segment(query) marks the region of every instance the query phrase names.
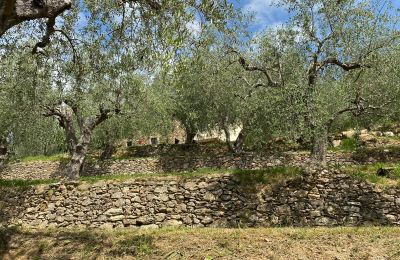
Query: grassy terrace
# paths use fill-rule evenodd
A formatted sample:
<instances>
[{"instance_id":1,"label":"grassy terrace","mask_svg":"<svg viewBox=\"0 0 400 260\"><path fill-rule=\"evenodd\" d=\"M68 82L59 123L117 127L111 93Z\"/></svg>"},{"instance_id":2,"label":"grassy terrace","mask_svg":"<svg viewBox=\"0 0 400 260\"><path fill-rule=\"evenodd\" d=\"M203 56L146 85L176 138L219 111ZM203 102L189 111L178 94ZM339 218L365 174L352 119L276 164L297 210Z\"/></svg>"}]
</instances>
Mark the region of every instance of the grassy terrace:
<instances>
[{"instance_id":1,"label":"grassy terrace","mask_svg":"<svg viewBox=\"0 0 400 260\"><path fill-rule=\"evenodd\" d=\"M140 180L144 179L148 180L157 179L186 179L211 176L216 176L226 174L237 176L238 181L244 184L258 183L265 184L272 183L291 178L299 175L303 173L303 169L292 167L275 167L261 170L235 170L213 169L201 169L196 171L190 172L159 173L157 174L124 174L106 175L90 177L81 177L81 181L92 183L104 180L124 181L133 180ZM59 180L0 180L0 187L26 187L36 185L56 183Z\"/></svg>"},{"instance_id":2,"label":"grassy terrace","mask_svg":"<svg viewBox=\"0 0 400 260\"><path fill-rule=\"evenodd\" d=\"M400 185L400 163L375 163L377 164L365 165L349 166L344 168L344 171L351 176L365 180L369 182L373 183L382 188L399 187ZM377 172L379 168L391 169L390 177L383 177L377 176Z\"/></svg>"},{"instance_id":3,"label":"grassy terrace","mask_svg":"<svg viewBox=\"0 0 400 260\"><path fill-rule=\"evenodd\" d=\"M355 228L341 227L339 228L269 228L247 229L170 229L148 230L65 230L61 229L53 230L40 230L0 229L0 259L113 259L117 258L130 259L400 259L400 228L388 227L367 227Z\"/></svg>"}]
</instances>

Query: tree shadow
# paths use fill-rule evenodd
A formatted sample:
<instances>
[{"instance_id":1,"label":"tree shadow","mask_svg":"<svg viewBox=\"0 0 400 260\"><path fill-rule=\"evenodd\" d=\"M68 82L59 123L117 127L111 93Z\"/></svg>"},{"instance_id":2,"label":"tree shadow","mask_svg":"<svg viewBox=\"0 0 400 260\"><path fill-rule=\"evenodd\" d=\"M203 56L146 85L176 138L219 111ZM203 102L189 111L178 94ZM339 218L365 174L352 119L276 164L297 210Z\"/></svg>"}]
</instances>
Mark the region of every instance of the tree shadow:
<instances>
[{"instance_id":1,"label":"tree shadow","mask_svg":"<svg viewBox=\"0 0 400 260\"><path fill-rule=\"evenodd\" d=\"M0 259L5 259L6 255L10 259L18 259L24 256L29 256L29 259L73 259L77 257L97 259L101 256L106 256L110 258L114 258L130 256L148 255L152 253L154 249L154 237L151 235L140 235L135 232L120 235L120 234L112 232L107 233L97 230L61 230L39 231L26 231L16 228L4 228L0 230Z\"/></svg>"}]
</instances>

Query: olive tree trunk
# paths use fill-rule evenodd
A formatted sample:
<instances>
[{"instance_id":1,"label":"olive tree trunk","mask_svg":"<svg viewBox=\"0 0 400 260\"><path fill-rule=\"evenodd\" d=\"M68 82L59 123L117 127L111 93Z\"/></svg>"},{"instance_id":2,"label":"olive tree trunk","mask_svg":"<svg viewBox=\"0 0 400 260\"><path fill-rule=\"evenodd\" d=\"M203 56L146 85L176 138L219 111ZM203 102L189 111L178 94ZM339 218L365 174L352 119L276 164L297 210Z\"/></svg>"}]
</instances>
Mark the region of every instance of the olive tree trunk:
<instances>
[{"instance_id":1,"label":"olive tree trunk","mask_svg":"<svg viewBox=\"0 0 400 260\"><path fill-rule=\"evenodd\" d=\"M71 158L64 170L64 178L68 180L75 180L79 179L81 173L82 173L85 160L88 152L93 130L103 122L112 116L113 111L100 108L100 113L94 117L83 118L78 106L73 104L71 105L64 103L54 106L47 106L45 116L51 116L56 118L61 126L64 130L67 144ZM78 127L75 126L73 114L78 122ZM77 136L75 128L79 129L79 140ZM115 110L115 114L119 112L119 110Z\"/></svg>"},{"instance_id":2,"label":"olive tree trunk","mask_svg":"<svg viewBox=\"0 0 400 260\"><path fill-rule=\"evenodd\" d=\"M327 128L324 127L324 128L314 134L312 142L311 158L313 162L314 163L318 165L325 166L326 166L327 144L328 146L328 132Z\"/></svg>"},{"instance_id":3,"label":"olive tree trunk","mask_svg":"<svg viewBox=\"0 0 400 260\"><path fill-rule=\"evenodd\" d=\"M244 128L240 131L240 132L235 142L234 143L234 147L235 153L239 153L243 152L244 144L247 134Z\"/></svg>"},{"instance_id":4,"label":"olive tree trunk","mask_svg":"<svg viewBox=\"0 0 400 260\"><path fill-rule=\"evenodd\" d=\"M228 128L224 126L223 130L225 134L226 139L226 143L229 150L229 152L234 153L236 153L233 143L231 141L231 136L230 132Z\"/></svg>"},{"instance_id":5,"label":"olive tree trunk","mask_svg":"<svg viewBox=\"0 0 400 260\"><path fill-rule=\"evenodd\" d=\"M0 169L4 166L8 158L8 145L7 138L3 137L0 137Z\"/></svg>"},{"instance_id":6,"label":"olive tree trunk","mask_svg":"<svg viewBox=\"0 0 400 260\"><path fill-rule=\"evenodd\" d=\"M185 127L186 133L186 137L185 144L193 144L195 142L194 139L196 137L197 133L197 129L194 127L187 126Z\"/></svg>"}]
</instances>

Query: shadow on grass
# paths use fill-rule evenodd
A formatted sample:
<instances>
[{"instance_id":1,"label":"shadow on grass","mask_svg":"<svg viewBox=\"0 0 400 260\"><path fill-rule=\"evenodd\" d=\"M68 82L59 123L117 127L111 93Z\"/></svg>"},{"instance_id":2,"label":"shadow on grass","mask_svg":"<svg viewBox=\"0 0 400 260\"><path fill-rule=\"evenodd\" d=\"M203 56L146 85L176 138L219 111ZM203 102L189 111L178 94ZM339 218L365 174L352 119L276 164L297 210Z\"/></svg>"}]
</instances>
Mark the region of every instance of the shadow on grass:
<instances>
[{"instance_id":1,"label":"shadow on grass","mask_svg":"<svg viewBox=\"0 0 400 260\"><path fill-rule=\"evenodd\" d=\"M23 256L29 256L29 259L96 259L101 256L107 256L111 259L117 257L130 256L134 257L147 255L151 255L154 250L154 237L151 235L143 235L128 233L115 234L111 232L109 236L106 232L91 230L81 230L61 231L57 230L51 231L33 231L35 232L24 231L17 228L5 228L0 230L0 259L6 259L6 256L11 259L17 259Z\"/></svg>"}]
</instances>

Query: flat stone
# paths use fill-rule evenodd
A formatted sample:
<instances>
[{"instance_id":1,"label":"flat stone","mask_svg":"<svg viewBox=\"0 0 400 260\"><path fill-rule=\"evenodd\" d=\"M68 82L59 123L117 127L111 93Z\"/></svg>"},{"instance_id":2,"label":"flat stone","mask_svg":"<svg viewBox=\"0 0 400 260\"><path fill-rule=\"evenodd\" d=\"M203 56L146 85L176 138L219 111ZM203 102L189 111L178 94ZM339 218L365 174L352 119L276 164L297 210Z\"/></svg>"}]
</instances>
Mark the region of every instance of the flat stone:
<instances>
[{"instance_id":1,"label":"flat stone","mask_svg":"<svg viewBox=\"0 0 400 260\"><path fill-rule=\"evenodd\" d=\"M199 187L195 184L197 183L191 182L187 182L184 184L184 188L187 190L192 191L196 189L197 188Z\"/></svg>"},{"instance_id":2,"label":"flat stone","mask_svg":"<svg viewBox=\"0 0 400 260\"><path fill-rule=\"evenodd\" d=\"M158 229L159 227L159 226L155 224L152 224L148 225L144 225L140 226L140 229Z\"/></svg>"},{"instance_id":3,"label":"flat stone","mask_svg":"<svg viewBox=\"0 0 400 260\"><path fill-rule=\"evenodd\" d=\"M121 208L113 208L108 210L103 214L110 216L116 215L120 215L123 214L123 209Z\"/></svg>"},{"instance_id":4,"label":"flat stone","mask_svg":"<svg viewBox=\"0 0 400 260\"><path fill-rule=\"evenodd\" d=\"M108 219L111 219L109 220L115 222L116 221L120 221L124 219L126 217L123 215L115 215L117 216L112 216Z\"/></svg>"},{"instance_id":5,"label":"flat stone","mask_svg":"<svg viewBox=\"0 0 400 260\"><path fill-rule=\"evenodd\" d=\"M183 224L183 222L182 221L174 220L166 220L168 221L164 221L162 225L162 226L169 227L175 227L182 226Z\"/></svg>"}]
</instances>

